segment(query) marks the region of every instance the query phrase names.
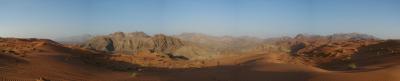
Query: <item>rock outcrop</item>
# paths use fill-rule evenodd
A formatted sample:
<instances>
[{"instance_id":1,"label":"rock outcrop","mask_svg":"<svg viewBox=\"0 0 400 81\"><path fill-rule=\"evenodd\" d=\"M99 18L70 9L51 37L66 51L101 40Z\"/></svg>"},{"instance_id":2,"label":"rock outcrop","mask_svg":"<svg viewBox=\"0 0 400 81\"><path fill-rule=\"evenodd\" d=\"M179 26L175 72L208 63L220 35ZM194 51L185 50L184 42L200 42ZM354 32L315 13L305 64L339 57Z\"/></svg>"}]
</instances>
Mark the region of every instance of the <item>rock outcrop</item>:
<instances>
[{"instance_id":1,"label":"rock outcrop","mask_svg":"<svg viewBox=\"0 0 400 81\"><path fill-rule=\"evenodd\" d=\"M81 47L99 51L111 52L112 53L117 53L134 54L142 51L146 51L163 53L167 53L172 52L177 49L184 45L179 39L161 34L156 35L154 36L150 36L148 35L143 32L136 32L126 33L120 32L116 32L114 33L109 35L101 36L96 36L91 39L82 45L81 46Z\"/></svg>"}]
</instances>

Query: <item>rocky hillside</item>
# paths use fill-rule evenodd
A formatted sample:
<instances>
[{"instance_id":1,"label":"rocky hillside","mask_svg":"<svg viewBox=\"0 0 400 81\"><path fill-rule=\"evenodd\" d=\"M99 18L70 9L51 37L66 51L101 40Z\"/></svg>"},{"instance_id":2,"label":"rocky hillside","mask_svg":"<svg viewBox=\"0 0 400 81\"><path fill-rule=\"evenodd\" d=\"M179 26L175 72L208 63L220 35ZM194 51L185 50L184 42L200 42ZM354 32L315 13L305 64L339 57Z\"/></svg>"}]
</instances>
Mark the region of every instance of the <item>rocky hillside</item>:
<instances>
[{"instance_id":1,"label":"rocky hillside","mask_svg":"<svg viewBox=\"0 0 400 81\"><path fill-rule=\"evenodd\" d=\"M351 61L353 61L356 63L368 65L369 64L364 64L368 62L375 63L381 63L385 61L375 60L370 60L373 59L383 59L392 60L397 59L399 58L396 58L400 56L400 40L386 40L379 43L370 45L369 46L365 46L361 48L359 48L357 53L351 56Z\"/></svg>"},{"instance_id":2,"label":"rocky hillside","mask_svg":"<svg viewBox=\"0 0 400 81\"><path fill-rule=\"evenodd\" d=\"M29 39L11 38L0 38L0 53L4 54L8 54L22 56L22 57L27 56L26 54L33 52L44 51L40 49L38 49L39 47L48 46L60 46L62 45L58 43L51 40L45 39L37 39L33 38Z\"/></svg>"},{"instance_id":3,"label":"rocky hillside","mask_svg":"<svg viewBox=\"0 0 400 81\"><path fill-rule=\"evenodd\" d=\"M172 57L181 56L190 59L210 59L220 57L218 56L241 54L273 54L278 53L280 54L285 53L294 58L301 59L306 63L317 66L331 63L332 61L343 60L358 52L359 48L373 44L380 43L380 39L370 35L354 33L336 34L325 36L318 35L300 34L294 37L286 37L265 39L261 39L253 37L248 37L212 36L196 33L184 33L179 35L169 36L161 34L150 36L142 32L132 32L130 33L116 32L110 35L96 36L80 46L89 49L111 53L137 54L138 53L154 53L166 55Z\"/></svg>"},{"instance_id":4,"label":"rocky hillside","mask_svg":"<svg viewBox=\"0 0 400 81\"><path fill-rule=\"evenodd\" d=\"M186 33L179 35L171 36L167 36L162 34L158 34L153 36L148 35L143 32L132 32L130 33L116 32L112 34L100 36L96 36L92 38L83 44L82 43L81 47L98 51L102 51L110 53L114 53L135 54L147 51L151 53L166 54L170 56L182 56L186 58L195 59L206 59L215 58L221 55L228 54L236 54L245 53L251 51L258 44L263 40L255 38L249 37L227 37L229 36L222 37L210 36L202 34L194 33Z\"/></svg>"},{"instance_id":5,"label":"rocky hillside","mask_svg":"<svg viewBox=\"0 0 400 81\"><path fill-rule=\"evenodd\" d=\"M111 53L115 53L134 54L143 51L157 52L162 53L168 53L172 52L181 47L185 44L179 40L179 39L161 34L156 35L154 36L150 36L146 34L143 32L135 32L127 33L119 32L115 32L115 33L108 35L100 36L96 36L92 38L88 41L84 43L81 47L94 50L107 52Z\"/></svg>"},{"instance_id":6,"label":"rocky hillside","mask_svg":"<svg viewBox=\"0 0 400 81\"><path fill-rule=\"evenodd\" d=\"M245 36L240 37L222 36L213 36L197 33L183 33L179 35L174 36L188 42L190 42L197 45L202 47L206 47L215 50L213 51L218 51L222 53L230 53L247 52L251 50L254 47L262 42L264 40L255 37L251 37Z\"/></svg>"},{"instance_id":7,"label":"rocky hillside","mask_svg":"<svg viewBox=\"0 0 400 81\"><path fill-rule=\"evenodd\" d=\"M61 47L62 45L58 43L51 40L45 39L38 39L32 38L28 39L16 38L0 38L0 67L11 66L18 64L27 63L29 62L25 59L36 55L33 53L41 52L50 51L46 49L48 48L53 49L57 49L57 47ZM2 68L0 71L3 70Z\"/></svg>"},{"instance_id":8,"label":"rocky hillside","mask_svg":"<svg viewBox=\"0 0 400 81\"><path fill-rule=\"evenodd\" d=\"M383 41L375 37L369 35L353 33L348 33L350 34L335 34L326 36L316 35L300 34L293 38L291 38L274 42L276 46L280 46L291 50L289 54L295 58L302 59L304 63L308 64L306 65L311 65L320 67L328 69L331 68L337 68L339 67L343 69L347 68L347 64L351 64L351 57L361 51L358 50L364 47L376 44L383 42Z\"/></svg>"}]
</instances>

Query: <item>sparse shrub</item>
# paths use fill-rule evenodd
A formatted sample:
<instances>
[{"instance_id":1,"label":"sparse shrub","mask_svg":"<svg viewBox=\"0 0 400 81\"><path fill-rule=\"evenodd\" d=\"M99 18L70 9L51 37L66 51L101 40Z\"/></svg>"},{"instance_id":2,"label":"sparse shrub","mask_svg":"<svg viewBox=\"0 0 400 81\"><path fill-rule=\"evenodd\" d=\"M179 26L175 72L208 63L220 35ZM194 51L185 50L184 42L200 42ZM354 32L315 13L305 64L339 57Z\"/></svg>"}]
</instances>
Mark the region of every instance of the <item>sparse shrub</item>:
<instances>
[{"instance_id":1,"label":"sparse shrub","mask_svg":"<svg viewBox=\"0 0 400 81\"><path fill-rule=\"evenodd\" d=\"M319 56L322 57L328 57L333 54L329 52L322 52L322 54L321 52Z\"/></svg>"},{"instance_id":2,"label":"sparse shrub","mask_svg":"<svg viewBox=\"0 0 400 81\"><path fill-rule=\"evenodd\" d=\"M350 56L348 56L344 59L347 60L351 60L353 58Z\"/></svg>"},{"instance_id":3,"label":"sparse shrub","mask_svg":"<svg viewBox=\"0 0 400 81\"><path fill-rule=\"evenodd\" d=\"M121 65L113 65L108 67L111 67L109 68L115 71L126 71L131 70L133 69L127 66Z\"/></svg>"},{"instance_id":4,"label":"sparse shrub","mask_svg":"<svg viewBox=\"0 0 400 81\"><path fill-rule=\"evenodd\" d=\"M133 77L137 77L138 76L138 72L134 71L130 73L130 76Z\"/></svg>"},{"instance_id":5,"label":"sparse shrub","mask_svg":"<svg viewBox=\"0 0 400 81\"><path fill-rule=\"evenodd\" d=\"M148 67L152 66L152 64L148 62L144 62L146 63L141 63L140 66L144 67Z\"/></svg>"},{"instance_id":6,"label":"sparse shrub","mask_svg":"<svg viewBox=\"0 0 400 81\"><path fill-rule=\"evenodd\" d=\"M282 47L277 48L280 50L278 51L287 52L285 53L290 53L292 51L290 49Z\"/></svg>"},{"instance_id":7,"label":"sparse shrub","mask_svg":"<svg viewBox=\"0 0 400 81\"><path fill-rule=\"evenodd\" d=\"M357 67L358 66L354 63L349 63L348 66L350 69L356 69Z\"/></svg>"}]
</instances>

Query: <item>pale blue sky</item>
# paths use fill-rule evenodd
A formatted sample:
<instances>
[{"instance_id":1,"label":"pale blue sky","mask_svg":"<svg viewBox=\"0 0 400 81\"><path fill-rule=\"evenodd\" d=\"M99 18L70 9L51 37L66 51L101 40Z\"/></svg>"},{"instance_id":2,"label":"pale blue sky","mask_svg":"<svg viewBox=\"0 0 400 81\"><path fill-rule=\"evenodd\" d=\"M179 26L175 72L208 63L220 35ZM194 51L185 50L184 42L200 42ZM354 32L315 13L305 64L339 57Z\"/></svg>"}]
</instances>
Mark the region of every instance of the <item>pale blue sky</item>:
<instances>
[{"instance_id":1,"label":"pale blue sky","mask_svg":"<svg viewBox=\"0 0 400 81\"><path fill-rule=\"evenodd\" d=\"M143 31L150 34L162 33L169 34L179 34L183 32L194 32L215 35L229 35L238 36L247 35L261 37L272 37L286 35L294 35L300 33L322 34L323 35L335 33L357 32L370 34L384 38L400 38L400 0L0 0L0 37L29 37L52 38L78 35L85 34L106 34L117 31L123 31L127 32L136 31Z\"/></svg>"}]
</instances>

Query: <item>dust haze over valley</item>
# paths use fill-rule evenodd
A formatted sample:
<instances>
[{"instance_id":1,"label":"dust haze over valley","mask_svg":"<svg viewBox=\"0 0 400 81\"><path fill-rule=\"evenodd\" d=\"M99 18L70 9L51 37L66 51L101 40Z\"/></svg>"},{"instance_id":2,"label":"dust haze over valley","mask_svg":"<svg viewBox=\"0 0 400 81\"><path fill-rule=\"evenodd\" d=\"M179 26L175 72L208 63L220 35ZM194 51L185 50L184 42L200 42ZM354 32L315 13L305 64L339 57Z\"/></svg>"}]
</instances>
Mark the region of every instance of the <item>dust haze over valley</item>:
<instances>
[{"instance_id":1,"label":"dust haze over valley","mask_svg":"<svg viewBox=\"0 0 400 81\"><path fill-rule=\"evenodd\" d=\"M392 0L371 0L367 1L361 0L111 0L0 0L0 81L400 81L400 28L400 1Z\"/></svg>"}]
</instances>

